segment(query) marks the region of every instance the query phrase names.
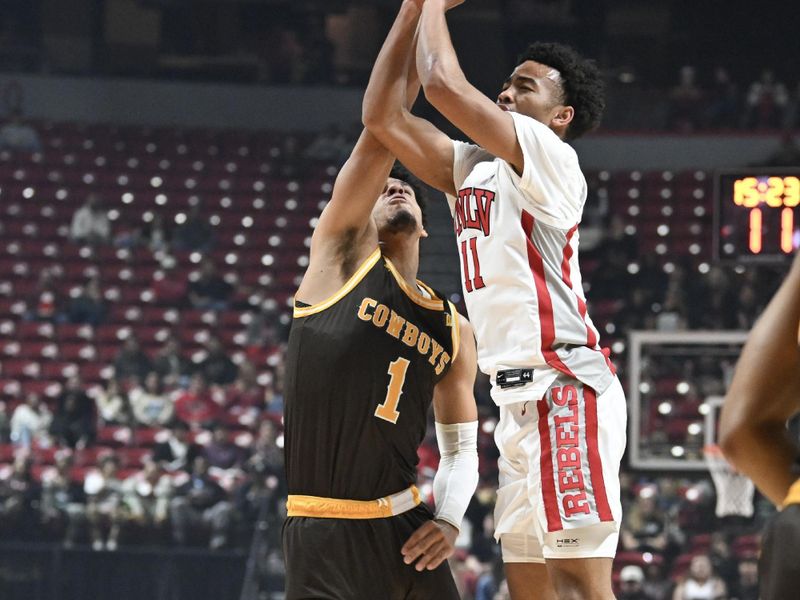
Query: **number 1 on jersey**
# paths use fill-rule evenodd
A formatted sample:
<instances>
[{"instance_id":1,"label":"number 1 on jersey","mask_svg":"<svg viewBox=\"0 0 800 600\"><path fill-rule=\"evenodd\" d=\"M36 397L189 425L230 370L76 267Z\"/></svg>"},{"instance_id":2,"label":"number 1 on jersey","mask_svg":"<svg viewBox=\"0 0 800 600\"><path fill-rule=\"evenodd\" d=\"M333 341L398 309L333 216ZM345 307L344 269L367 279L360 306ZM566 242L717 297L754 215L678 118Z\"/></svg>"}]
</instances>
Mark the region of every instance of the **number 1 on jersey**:
<instances>
[{"instance_id":1,"label":"number 1 on jersey","mask_svg":"<svg viewBox=\"0 0 800 600\"><path fill-rule=\"evenodd\" d=\"M386 397L383 403L377 406L374 415L395 425L399 417L399 412L397 409L405 380L410 361L399 356L396 360L390 363L388 371L390 379L387 389Z\"/></svg>"},{"instance_id":2,"label":"number 1 on jersey","mask_svg":"<svg viewBox=\"0 0 800 600\"><path fill-rule=\"evenodd\" d=\"M480 264L477 249L477 238L473 237L468 240L461 241L461 251L463 270L465 279L464 286L466 292L471 292L478 289L484 288L485 284L481 274ZM474 278L470 278L470 263L467 251L467 242L469 242L469 247L475 270L475 274Z\"/></svg>"}]
</instances>

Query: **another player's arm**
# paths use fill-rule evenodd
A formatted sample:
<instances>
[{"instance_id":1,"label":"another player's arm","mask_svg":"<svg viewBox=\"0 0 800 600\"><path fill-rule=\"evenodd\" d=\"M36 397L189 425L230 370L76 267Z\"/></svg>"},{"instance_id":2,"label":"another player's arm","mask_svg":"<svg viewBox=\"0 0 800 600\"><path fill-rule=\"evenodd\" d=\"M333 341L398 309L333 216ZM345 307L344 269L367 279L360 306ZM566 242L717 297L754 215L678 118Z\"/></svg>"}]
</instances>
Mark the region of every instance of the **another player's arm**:
<instances>
[{"instance_id":1,"label":"another player's arm","mask_svg":"<svg viewBox=\"0 0 800 600\"><path fill-rule=\"evenodd\" d=\"M454 194L453 169L454 152L451 139L427 121L414 116L402 102L403 92L406 86L405 56L414 48L416 30L420 15L420 3L413 0L404 0L394 23L375 62L363 100L362 119L368 131L372 133L416 176L433 187L447 193Z\"/></svg>"},{"instance_id":2,"label":"another player's arm","mask_svg":"<svg viewBox=\"0 0 800 600\"><path fill-rule=\"evenodd\" d=\"M460 343L457 357L449 372L435 387L433 400L437 434L441 459L434 481L434 495L436 503L435 519L424 524L411 536L402 549L404 560L408 565L417 560L415 567L418 571L435 568L452 555L462 519L478 482L478 464L477 443L478 415L473 391L477 368L477 353L472 327L466 319L459 315L460 331Z\"/></svg>"},{"instance_id":3,"label":"another player's arm","mask_svg":"<svg viewBox=\"0 0 800 600\"><path fill-rule=\"evenodd\" d=\"M798 345L798 330L800 326L800 254L797 254L787 277L754 327L744 347L722 409L720 429L721 447L726 457L740 470L751 478L762 493L777 505L781 505L796 477L790 470L797 450L787 437L786 421L800 410L800 349Z\"/></svg>"},{"instance_id":4,"label":"another player's arm","mask_svg":"<svg viewBox=\"0 0 800 600\"><path fill-rule=\"evenodd\" d=\"M350 155L337 176L330 201L321 215L312 237L312 260L316 250L323 246L322 253L330 253L329 243L339 245L343 239L356 243L369 234L373 239L368 240L370 248L377 243L377 233L370 215L384 187L396 157L371 133L365 129L361 134ZM398 90L400 101L406 110L412 106L419 94L420 84L416 69L413 45L409 44L400 49L398 61L402 63L403 77L402 85Z\"/></svg>"},{"instance_id":5,"label":"another player's arm","mask_svg":"<svg viewBox=\"0 0 800 600\"><path fill-rule=\"evenodd\" d=\"M445 17L446 0L426 0L422 10L416 56L418 70L426 98L439 112L480 146L493 155L503 159L513 166L518 173L523 173L524 160L522 149L518 141L513 118L468 82L459 64L450 36Z\"/></svg>"}]
</instances>

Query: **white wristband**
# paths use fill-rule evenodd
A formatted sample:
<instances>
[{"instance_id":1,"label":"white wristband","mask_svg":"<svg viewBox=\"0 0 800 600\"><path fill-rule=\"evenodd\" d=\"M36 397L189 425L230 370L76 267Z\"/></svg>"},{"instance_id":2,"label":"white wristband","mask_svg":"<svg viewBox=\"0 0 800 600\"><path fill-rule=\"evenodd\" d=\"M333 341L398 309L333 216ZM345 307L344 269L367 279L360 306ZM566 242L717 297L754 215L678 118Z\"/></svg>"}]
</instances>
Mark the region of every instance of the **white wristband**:
<instances>
[{"instance_id":1,"label":"white wristband","mask_svg":"<svg viewBox=\"0 0 800 600\"><path fill-rule=\"evenodd\" d=\"M447 424L436 423L436 434L441 458L433 484L435 507L435 518L449 523L460 530L462 520L479 481L477 445L478 421L465 423Z\"/></svg>"}]
</instances>

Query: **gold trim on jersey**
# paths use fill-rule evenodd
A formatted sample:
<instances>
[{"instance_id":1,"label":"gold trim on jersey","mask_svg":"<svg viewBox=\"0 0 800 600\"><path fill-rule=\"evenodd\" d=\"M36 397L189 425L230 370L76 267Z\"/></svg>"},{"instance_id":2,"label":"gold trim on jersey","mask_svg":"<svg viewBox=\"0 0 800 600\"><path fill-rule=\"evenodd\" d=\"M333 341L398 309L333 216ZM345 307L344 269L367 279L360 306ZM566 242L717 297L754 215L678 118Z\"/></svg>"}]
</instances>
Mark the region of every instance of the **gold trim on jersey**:
<instances>
[{"instance_id":1,"label":"gold trim on jersey","mask_svg":"<svg viewBox=\"0 0 800 600\"><path fill-rule=\"evenodd\" d=\"M437 295L436 294L433 290L432 288L417 278L416 282L423 290L429 294L431 300L432 299L438 299Z\"/></svg>"},{"instance_id":2,"label":"gold trim on jersey","mask_svg":"<svg viewBox=\"0 0 800 600\"><path fill-rule=\"evenodd\" d=\"M293 316L295 318L305 317L322 311L330 307L340 300L352 290L366 275L371 270L381 257L381 252L379 246L362 264L341 288L333 295L322 302L306 307L294 307Z\"/></svg>"},{"instance_id":3,"label":"gold trim on jersey","mask_svg":"<svg viewBox=\"0 0 800 600\"><path fill-rule=\"evenodd\" d=\"M451 331L453 347L451 364L454 364L459 353L461 336L460 331L460 323L459 314L452 302L448 301L450 307L452 320Z\"/></svg>"},{"instance_id":4,"label":"gold trim on jersey","mask_svg":"<svg viewBox=\"0 0 800 600\"><path fill-rule=\"evenodd\" d=\"M444 305L443 301L437 298L430 288L421 282L417 281L427 291L431 294L432 299L426 298L416 290L409 284L405 280L393 264L388 257L383 257L388 268L401 288L411 300L420 306L432 310L444 310Z\"/></svg>"},{"instance_id":5,"label":"gold trim on jersey","mask_svg":"<svg viewBox=\"0 0 800 600\"><path fill-rule=\"evenodd\" d=\"M292 517L332 518L343 519L362 519L385 518L401 514L415 507L421 503L420 493L416 486L411 486L401 492L375 500L365 501L351 500L298 495L289 495L287 499L287 516Z\"/></svg>"},{"instance_id":6,"label":"gold trim on jersey","mask_svg":"<svg viewBox=\"0 0 800 600\"><path fill-rule=\"evenodd\" d=\"M781 507L785 507L792 504L800 504L800 479L798 479L790 488L788 493Z\"/></svg>"}]
</instances>

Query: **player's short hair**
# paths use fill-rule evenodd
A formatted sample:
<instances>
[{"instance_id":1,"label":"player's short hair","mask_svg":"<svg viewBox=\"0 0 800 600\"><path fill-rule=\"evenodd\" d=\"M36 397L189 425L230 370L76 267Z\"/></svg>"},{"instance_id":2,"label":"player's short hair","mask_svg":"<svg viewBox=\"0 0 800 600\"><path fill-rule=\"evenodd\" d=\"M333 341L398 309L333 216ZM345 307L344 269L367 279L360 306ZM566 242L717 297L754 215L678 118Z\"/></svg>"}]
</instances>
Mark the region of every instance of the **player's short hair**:
<instances>
[{"instance_id":1,"label":"player's short hair","mask_svg":"<svg viewBox=\"0 0 800 600\"><path fill-rule=\"evenodd\" d=\"M421 210L423 227L427 227L427 199L424 190L420 181L415 177L404 167L399 163L395 163L390 173L389 177L402 181L414 190L415 199Z\"/></svg>"},{"instance_id":2,"label":"player's short hair","mask_svg":"<svg viewBox=\"0 0 800 600\"><path fill-rule=\"evenodd\" d=\"M573 48L559 43L549 42L534 42L517 58L517 66L529 60L541 63L559 71L563 82L564 103L573 107L575 114L565 133L566 140L575 139L596 128L600 123L605 106L605 86L602 74L594 61L581 57Z\"/></svg>"}]
</instances>

